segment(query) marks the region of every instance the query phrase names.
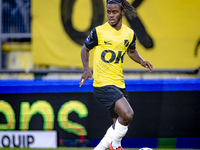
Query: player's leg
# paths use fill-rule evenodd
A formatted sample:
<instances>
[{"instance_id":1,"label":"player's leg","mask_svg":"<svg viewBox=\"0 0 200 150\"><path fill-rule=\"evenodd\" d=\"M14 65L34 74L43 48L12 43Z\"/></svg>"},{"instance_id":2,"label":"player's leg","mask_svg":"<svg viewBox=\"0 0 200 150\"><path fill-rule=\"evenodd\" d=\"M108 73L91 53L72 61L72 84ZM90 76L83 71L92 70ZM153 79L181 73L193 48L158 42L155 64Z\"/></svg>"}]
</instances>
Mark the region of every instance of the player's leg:
<instances>
[{"instance_id":1,"label":"player's leg","mask_svg":"<svg viewBox=\"0 0 200 150\"><path fill-rule=\"evenodd\" d=\"M94 149L95 150L104 150L109 147L109 144L113 141L114 129L115 123L118 117L118 116L116 113L112 114L113 122L113 123L108 129L106 133L100 142Z\"/></svg>"},{"instance_id":2,"label":"player's leg","mask_svg":"<svg viewBox=\"0 0 200 150\"><path fill-rule=\"evenodd\" d=\"M119 123L125 126L128 126L133 117L134 113L132 108L131 107L129 103L126 99L127 98L123 97L115 102L115 106L114 110L118 115L119 116L117 120L119 121Z\"/></svg>"},{"instance_id":3,"label":"player's leg","mask_svg":"<svg viewBox=\"0 0 200 150\"><path fill-rule=\"evenodd\" d=\"M128 95L125 89L121 89L115 86L114 86L110 85L112 86L97 87L93 87L93 91L96 98L109 109L110 115L113 119L114 125L113 123L113 128L109 128L107 133L105 134L111 137L110 135L115 135L115 131L113 129L116 125L117 123L117 130L118 128L120 133L121 132L121 128L119 124L122 123L122 125L127 126L132 118L133 113L132 109L129 104L126 98L128 98ZM97 148L103 150L108 147L108 143L110 143L110 140L108 140L105 138L103 138L103 139L95 148L95 150L97 150ZM121 140L120 140L119 144L115 144L117 145L121 145ZM104 139L108 142L106 142L104 144ZM117 117L119 117L118 113L120 114L120 118ZM117 121L119 118L120 123ZM118 134L116 134L116 138L117 137ZM123 134L125 134L122 137L126 134L122 133ZM118 139L118 138L115 139L119 140ZM124 97L121 96L123 95ZM106 135L105 137L107 137ZM115 141L114 143L116 143ZM126 110L123 110L124 109ZM129 116L131 117L128 117Z\"/></svg>"},{"instance_id":4,"label":"player's leg","mask_svg":"<svg viewBox=\"0 0 200 150\"><path fill-rule=\"evenodd\" d=\"M123 137L124 137L128 130L128 126L131 120L132 120L133 114L134 114L132 109L130 105L126 99L127 98L123 97L122 98L118 100L115 102L115 106L114 110L118 115L119 116L117 120L116 120L114 133L113 138L112 146L111 144L109 147L111 149L118 149L116 148L121 147L121 141Z\"/></svg>"},{"instance_id":5,"label":"player's leg","mask_svg":"<svg viewBox=\"0 0 200 150\"><path fill-rule=\"evenodd\" d=\"M113 138L114 131L113 126L112 124L108 129L106 133L100 142L94 149L95 150L106 150L104 149L108 148L109 144L112 142Z\"/></svg>"}]
</instances>

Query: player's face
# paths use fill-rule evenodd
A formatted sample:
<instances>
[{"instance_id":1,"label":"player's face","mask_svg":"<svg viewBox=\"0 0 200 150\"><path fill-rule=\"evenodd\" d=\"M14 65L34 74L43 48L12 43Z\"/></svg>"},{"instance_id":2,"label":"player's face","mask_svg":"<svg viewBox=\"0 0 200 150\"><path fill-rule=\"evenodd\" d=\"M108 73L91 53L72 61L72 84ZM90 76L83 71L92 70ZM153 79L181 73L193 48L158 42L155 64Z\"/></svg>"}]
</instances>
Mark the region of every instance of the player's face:
<instances>
[{"instance_id":1,"label":"player's face","mask_svg":"<svg viewBox=\"0 0 200 150\"><path fill-rule=\"evenodd\" d=\"M107 4L107 15L109 22L110 25L114 27L116 27L120 22L121 24L122 17L124 13L124 10L121 10L121 6L118 4Z\"/></svg>"}]
</instances>

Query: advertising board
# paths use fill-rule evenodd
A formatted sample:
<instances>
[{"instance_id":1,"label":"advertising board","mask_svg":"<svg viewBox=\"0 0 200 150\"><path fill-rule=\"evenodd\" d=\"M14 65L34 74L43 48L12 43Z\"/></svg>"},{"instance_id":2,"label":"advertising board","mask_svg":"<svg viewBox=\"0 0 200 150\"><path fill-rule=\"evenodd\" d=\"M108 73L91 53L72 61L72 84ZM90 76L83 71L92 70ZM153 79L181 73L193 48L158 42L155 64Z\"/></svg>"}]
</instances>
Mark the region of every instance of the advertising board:
<instances>
[{"instance_id":1,"label":"advertising board","mask_svg":"<svg viewBox=\"0 0 200 150\"><path fill-rule=\"evenodd\" d=\"M16 147L25 148L57 148L57 132L55 131L0 131L0 148L3 147L8 147L12 148Z\"/></svg>"}]
</instances>

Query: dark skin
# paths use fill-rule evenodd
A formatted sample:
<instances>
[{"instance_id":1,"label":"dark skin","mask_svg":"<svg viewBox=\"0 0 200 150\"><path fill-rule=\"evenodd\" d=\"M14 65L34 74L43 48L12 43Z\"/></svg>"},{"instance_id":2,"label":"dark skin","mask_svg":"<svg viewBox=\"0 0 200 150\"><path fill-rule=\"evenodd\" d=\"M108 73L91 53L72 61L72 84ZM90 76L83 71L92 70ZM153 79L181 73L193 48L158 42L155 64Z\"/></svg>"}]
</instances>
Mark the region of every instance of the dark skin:
<instances>
[{"instance_id":1,"label":"dark skin","mask_svg":"<svg viewBox=\"0 0 200 150\"><path fill-rule=\"evenodd\" d=\"M132 119L134 113L130 105L126 99L127 98L123 97L121 98L115 102L115 106L114 110L118 115L120 117L114 117L113 120L113 128L114 128L116 120L118 119L119 123L125 126L129 125L129 124ZM124 10L122 10L120 5L116 3L112 4L107 4L107 15L109 22L109 23L114 29L119 30L121 29L122 23L122 17L124 14ZM89 62L89 53L90 49L88 49L84 44L81 50L81 57L84 69L84 72L81 78L80 83L80 88L87 80L88 79L92 79L92 73L90 70L88 62ZM144 67L149 69L150 71L150 73L153 69L153 67L148 61L144 61L139 54L136 49L132 49L128 48L127 51L128 54L131 59L136 62L140 64Z\"/></svg>"}]
</instances>

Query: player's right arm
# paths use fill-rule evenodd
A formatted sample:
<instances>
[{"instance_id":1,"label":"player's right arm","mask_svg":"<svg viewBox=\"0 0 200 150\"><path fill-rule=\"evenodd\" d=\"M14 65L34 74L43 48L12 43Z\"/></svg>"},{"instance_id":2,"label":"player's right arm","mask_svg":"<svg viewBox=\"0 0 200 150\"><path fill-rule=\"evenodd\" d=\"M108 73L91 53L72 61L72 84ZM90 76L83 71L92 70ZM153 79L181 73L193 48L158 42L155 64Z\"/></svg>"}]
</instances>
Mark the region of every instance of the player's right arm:
<instances>
[{"instance_id":1,"label":"player's right arm","mask_svg":"<svg viewBox=\"0 0 200 150\"><path fill-rule=\"evenodd\" d=\"M90 71L89 64L89 51L94 48L94 47L98 45L98 40L97 35L95 27L91 32L90 34L87 38L84 45L83 46L81 50L81 55L82 63L84 68L84 72L82 76L81 77L80 83L80 87L85 83L88 78L91 79L92 79L92 72Z\"/></svg>"},{"instance_id":2,"label":"player's right arm","mask_svg":"<svg viewBox=\"0 0 200 150\"><path fill-rule=\"evenodd\" d=\"M85 83L88 78L91 79L92 79L92 72L90 71L89 64L89 53L90 49L89 49L84 45L86 44L84 44L81 50L81 57L84 70L84 72L82 76L81 77L80 83L80 87Z\"/></svg>"}]
</instances>

